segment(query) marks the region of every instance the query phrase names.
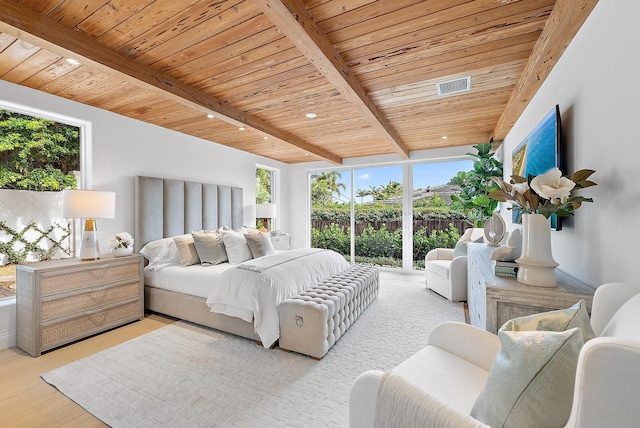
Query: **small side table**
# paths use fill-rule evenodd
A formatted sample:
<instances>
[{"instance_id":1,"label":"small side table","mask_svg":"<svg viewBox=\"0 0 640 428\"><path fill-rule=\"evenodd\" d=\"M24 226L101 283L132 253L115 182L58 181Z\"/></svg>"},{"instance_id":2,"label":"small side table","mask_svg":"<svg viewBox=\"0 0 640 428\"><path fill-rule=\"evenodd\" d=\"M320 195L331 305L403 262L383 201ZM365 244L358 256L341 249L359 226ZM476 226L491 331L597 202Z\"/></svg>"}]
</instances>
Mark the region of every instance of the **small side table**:
<instances>
[{"instance_id":1,"label":"small side table","mask_svg":"<svg viewBox=\"0 0 640 428\"><path fill-rule=\"evenodd\" d=\"M536 287L519 283L515 278L495 276L490 258L491 252L494 247L490 247L483 243L471 243L467 245L468 259L468 301L470 324L487 330L492 333L497 333L498 329L509 319L548 311L568 308L583 298L590 313L591 305L595 289L562 271L557 269L558 286L553 288Z\"/></svg>"},{"instance_id":2,"label":"small side table","mask_svg":"<svg viewBox=\"0 0 640 428\"><path fill-rule=\"evenodd\" d=\"M290 250L291 248L290 239L290 235L288 234L283 234L279 235L272 235L270 236L272 244L275 250Z\"/></svg>"}]
</instances>

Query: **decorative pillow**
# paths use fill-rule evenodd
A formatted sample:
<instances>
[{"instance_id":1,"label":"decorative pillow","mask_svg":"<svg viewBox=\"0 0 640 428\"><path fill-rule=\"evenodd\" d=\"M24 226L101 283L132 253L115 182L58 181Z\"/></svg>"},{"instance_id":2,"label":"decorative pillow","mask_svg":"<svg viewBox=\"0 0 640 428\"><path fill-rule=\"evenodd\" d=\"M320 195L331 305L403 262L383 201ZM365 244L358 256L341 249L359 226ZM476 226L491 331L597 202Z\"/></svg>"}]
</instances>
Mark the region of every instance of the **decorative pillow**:
<instances>
[{"instance_id":1,"label":"decorative pillow","mask_svg":"<svg viewBox=\"0 0 640 428\"><path fill-rule=\"evenodd\" d=\"M259 231L259 230L253 227L242 226L239 231L245 235L249 234L250 235L256 235L262 232Z\"/></svg>"},{"instance_id":2,"label":"decorative pillow","mask_svg":"<svg viewBox=\"0 0 640 428\"><path fill-rule=\"evenodd\" d=\"M581 300L568 309L556 310L513 319L506 322L500 329L498 333L502 346L490 371L485 387L474 405L471 415L482 422L495 427L514 427L565 426L571 410L574 384L578 357L583 343L595 336L590 324L585 302Z\"/></svg>"},{"instance_id":3,"label":"decorative pillow","mask_svg":"<svg viewBox=\"0 0 640 428\"><path fill-rule=\"evenodd\" d=\"M180 262L181 266L188 266L201 263L199 257L195 247L194 240L191 234L178 236L173 238L176 246L178 250L178 255Z\"/></svg>"},{"instance_id":4,"label":"decorative pillow","mask_svg":"<svg viewBox=\"0 0 640 428\"><path fill-rule=\"evenodd\" d=\"M264 232L260 232L257 234L246 234L244 235L253 258L256 258L272 254L274 253L274 249L269 234Z\"/></svg>"},{"instance_id":5,"label":"decorative pillow","mask_svg":"<svg viewBox=\"0 0 640 428\"><path fill-rule=\"evenodd\" d=\"M173 238L162 238L164 239L155 240L148 243L140 250L140 253L147 259L149 263L146 267L147 270L153 270L166 265L176 264L180 263L176 246Z\"/></svg>"},{"instance_id":6,"label":"decorative pillow","mask_svg":"<svg viewBox=\"0 0 640 428\"><path fill-rule=\"evenodd\" d=\"M222 230L221 235L224 243L228 258L230 264L237 264L252 259L252 255L244 235L242 233L231 230Z\"/></svg>"},{"instance_id":7,"label":"decorative pillow","mask_svg":"<svg viewBox=\"0 0 640 428\"><path fill-rule=\"evenodd\" d=\"M471 242L476 243L483 242L483 237L481 236L475 240L472 239L472 235L475 229L472 228L467 228L463 234L457 242L454 248L453 254L453 258L465 255L467 254L467 244Z\"/></svg>"},{"instance_id":8,"label":"decorative pillow","mask_svg":"<svg viewBox=\"0 0 640 428\"><path fill-rule=\"evenodd\" d=\"M545 331L499 331L498 335L501 343L501 347L489 373L485 386L471 410L471 416L493 427L563 427L568 420L571 409L578 356L583 344L582 333L578 327L563 332Z\"/></svg>"},{"instance_id":9,"label":"decorative pillow","mask_svg":"<svg viewBox=\"0 0 640 428\"><path fill-rule=\"evenodd\" d=\"M228 261L228 258L221 234L217 232L192 232L195 248L201 263L204 265L216 265Z\"/></svg>"},{"instance_id":10,"label":"decorative pillow","mask_svg":"<svg viewBox=\"0 0 640 428\"><path fill-rule=\"evenodd\" d=\"M590 324L590 320L584 300L581 300L569 308L541 313L517 318L508 321L499 329L502 331L564 331L576 327L580 328L585 342L595 337L595 334Z\"/></svg>"}]
</instances>

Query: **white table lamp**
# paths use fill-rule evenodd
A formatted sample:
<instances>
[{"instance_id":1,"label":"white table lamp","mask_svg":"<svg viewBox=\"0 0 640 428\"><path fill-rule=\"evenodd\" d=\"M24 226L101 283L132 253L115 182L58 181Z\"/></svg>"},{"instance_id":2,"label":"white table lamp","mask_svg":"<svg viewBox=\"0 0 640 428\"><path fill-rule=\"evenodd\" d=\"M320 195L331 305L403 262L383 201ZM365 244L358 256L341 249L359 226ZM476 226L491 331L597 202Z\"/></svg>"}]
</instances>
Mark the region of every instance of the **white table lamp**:
<instances>
[{"instance_id":1,"label":"white table lamp","mask_svg":"<svg viewBox=\"0 0 640 428\"><path fill-rule=\"evenodd\" d=\"M276 203L262 203L256 205L256 219L267 219L267 228L270 232L271 229L270 224L270 220L276 217Z\"/></svg>"},{"instance_id":2,"label":"white table lamp","mask_svg":"<svg viewBox=\"0 0 640 428\"><path fill-rule=\"evenodd\" d=\"M99 246L97 237L96 218L115 218L115 193L111 192L87 190L65 189L63 192L63 217L68 218L84 218L85 220L80 247L79 256L80 260L95 260L100 258Z\"/></svg>"}]
</instances>

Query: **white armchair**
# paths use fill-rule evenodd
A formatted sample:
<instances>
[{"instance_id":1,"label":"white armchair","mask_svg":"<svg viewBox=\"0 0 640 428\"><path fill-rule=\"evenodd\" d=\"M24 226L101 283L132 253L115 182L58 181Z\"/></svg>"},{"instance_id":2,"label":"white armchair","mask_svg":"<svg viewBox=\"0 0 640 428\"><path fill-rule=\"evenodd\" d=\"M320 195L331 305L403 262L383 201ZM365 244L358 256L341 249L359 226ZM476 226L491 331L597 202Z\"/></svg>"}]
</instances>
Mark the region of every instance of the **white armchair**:
<instances>
[{"instance_id":1,"label":"white armchair","mask_svg":"<svg viewBox=\"0 0 640 428\"><path fill-rule=\"evenodd\" d=\"M429 251L425 258L425 283L427 288L439 294L453 302L463 301L467 301L467 267L466 244L470 242L476 242L483 239L484 229L480 228L469 228L465 232L456 245L456 249L439 248Z\"/></svg>"},{"instance_id":2,"label":"white armchair","mask_svg":"<svg viewBox=\"0 0 640 428\"><path fill-rule=\"evenodd\" d=\"M410 386L409 404L395 407L399 413L393 419L405 421L413 416L412 422L403 426L422 426L486 427L482 423L470 416L471 409L484 387L489 371L500 348L499 337L467 324L448 322L437 326L431 334L427 346L388 372L370 370L360 375L352 386L349 404L350 428L373 428L377 410L376 403L386 399L378 394L383 376L391 374ZM591 325L597 337L588 341L581 349L578 360L571 412L566 427L575 428L591 428L607 426L624 427L636 427L640 418L640 407L637 402L640 390L640 285L613 283L600 286L595 293L592 308Z\"/></svg>"}]
</instances>

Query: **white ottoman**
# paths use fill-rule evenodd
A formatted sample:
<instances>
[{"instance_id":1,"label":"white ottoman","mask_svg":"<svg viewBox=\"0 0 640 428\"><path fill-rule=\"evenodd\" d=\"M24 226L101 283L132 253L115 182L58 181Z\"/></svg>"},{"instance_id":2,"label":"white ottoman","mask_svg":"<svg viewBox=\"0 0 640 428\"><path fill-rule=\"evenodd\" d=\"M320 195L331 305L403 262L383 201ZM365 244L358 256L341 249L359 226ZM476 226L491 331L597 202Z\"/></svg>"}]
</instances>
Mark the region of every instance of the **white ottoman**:
<instances>
[{"instance_id":1,"label":"white ottoman","mask_svg":"<svg viewBox=\"0 0 640 428\"><path fill-rule=\"evenodd\" d=\"M355 265L308 289L280 303L278 308L280 323L280 334L279 345L283 350L298 352L318 359L322 358L358 317L378 295L379 283L379 273L377 267L361 265Z\"/></svg>"}]
</instances>

